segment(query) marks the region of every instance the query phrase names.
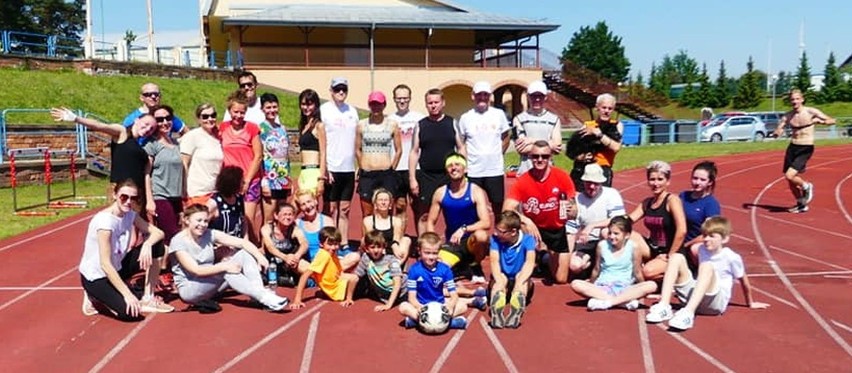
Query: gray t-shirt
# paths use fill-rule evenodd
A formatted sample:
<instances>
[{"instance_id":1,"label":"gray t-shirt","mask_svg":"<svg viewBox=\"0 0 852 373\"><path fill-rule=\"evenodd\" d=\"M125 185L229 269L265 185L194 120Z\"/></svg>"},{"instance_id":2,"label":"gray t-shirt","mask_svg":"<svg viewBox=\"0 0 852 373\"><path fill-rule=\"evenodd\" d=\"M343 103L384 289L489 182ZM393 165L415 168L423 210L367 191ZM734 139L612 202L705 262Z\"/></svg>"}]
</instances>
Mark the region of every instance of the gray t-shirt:
<instances>
[{"instance_id":1,"label":"gray t-shirt","mask_svg":"<svg viewBox=\"0 0 852 373\"><path fill-rule=\"evenodd\" d=\"M393 287L393 277L400 277L400 289L405 284L406 280L403 275L399 259L394 256L386 253L380 260L374 261L367 255L362 255L359 263L355 270L355 274L360 278L366 275L372 288L377 292L379 297L386 300L391 294ZM404 291L399 292L404 294Z\"/></svg>"},{"instance_id":2,"label":"gray t-shirt","mask_svg":"<svg viewBox=\"0 0 852 373\"><path fill-rule=\"evenodd\" d=\"M149 156L153 158L151 179L152 187L152 192L155 199L176 198L182 197L184 171L180 152L180 148L176 145L166 145L158 141L152 141L147 143L144 147Z\"/></svg>"},{"instance_id":3,"label":"gray t-shirt","mask_svg":"<svg viewBox=\"0 0 852 373\"><path fill-rule=\"evenodd\" d=\"M196 262L200 266L213 265L215 261L214 245L213 234L214 230L209 229L199 238L198 242L192 239L186 231L181 232L174 236L169 247L169 254L181 251L188 253ZM172 267L175 286L180 287L184 282L196 281L200 278L184 270L175 256Z\"/></svg>"}]
</instances>

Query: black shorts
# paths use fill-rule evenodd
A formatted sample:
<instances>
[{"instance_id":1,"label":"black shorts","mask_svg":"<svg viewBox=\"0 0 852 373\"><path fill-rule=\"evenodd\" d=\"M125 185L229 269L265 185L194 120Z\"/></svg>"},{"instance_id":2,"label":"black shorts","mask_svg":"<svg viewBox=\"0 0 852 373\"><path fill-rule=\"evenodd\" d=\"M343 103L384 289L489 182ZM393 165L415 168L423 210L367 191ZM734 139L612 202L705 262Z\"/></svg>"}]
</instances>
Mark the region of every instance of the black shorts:
<instances>
[{"instance_id":1,"label":"black shorts","mask_svg":"<svg viewBox=\"0 0 852 373\"><path fill-rule=\"evenodd\" d=\"M547 246L548 250L558 253L569 253L569 248L566 234L564 228L551 230L539 228L539 232L543 243Z\"/></svg>"},{"instance_id":2,"label":"black shorts","mask_svg":"<svg viewBox=\"0 0 852 373\"><path fill-rule=\"evenodd\" d=\"M409 174L408 170L397 170L396 172L398 180L398 187L396 191L392 191L397 198L407 197L410 193L410 189Z\"/></svg>"},{"instance_id":3,"label":"black shorts","mask_svg":"<svg viewBox=\"0 0 852 373\"><path fill-rule=\"evenodd\" d=\"M654 242L648 237L643 237L650 250L650 255L652 259L662 254L668 254L669 248L662 246L658 245Z\"/></svg>"},{"instance_id":4,"label":"black shorts","mask_svg":"<svg viewBox=\"0 0 852 373\"><path fill-rule=\"evenodd\" d=\"M416 170L416 177L419 187L419 195L415 200L414 206L417 213L422 214L427 213L430 207L433 194L440 186L448 184L450 180L445 171L432 171Z\"/></svg>"},{"instance_id":5,"label":"black shorts","mask_svg":"<svg viewBox=\"0 0 852 373\"><path fill-rule=\"evenodd\" d=\"M481 187L485 192L490 202L495 215L502 211L502 207L505 197L505 175L499 175L501 176L479 177L469 177L469 181Z\"/></svg>"},{"instance_id":6,"label":"black shorts","mask_svg":"<svg viewBox=\"0 0 852 373\"><path fill-rule=\"evenodd\" d=\"M786 151L782 173L786 173L788 169L793 168L799 173L805 172L806 168L806 162L810 159L814 152L814 145L805 145L789 144Z\"/></svg>"},{"instance_id":7,"label":"black shorts","mask_svg":"<svg viewBox=\"0 0 852 373\"><path fill-rule=\"evenodd\" d=\"M597 254L597 247L600 240L595 240L591 241L587 241L586 243L575 243L574 253L578 255L583 255L581 254L589 255L591 263L595 261Z\"/></svg>"},{"instance_id":8,"label":"black shorts","mask_svg":"<svg viewBox=\"0 0 852 373\"><path fill-rule=\"evenodd\" d=\"M383 170L369 171L361 170L359 174L358 189L358 194L362 201L371 202L375 190L379 188L387 189L395 198L398 187L397 172L391 169L387 170Z\"/></svg>"},{"instance_id":9,"label":"black shorts","mask_svg":"<svg viewBox=\"0 0 852 373\"><path fill-rule=\"evenodd\" d=\"M354 193L355 176L355 172L330 172L334 179L334 183L330 184L326 181L323 194L323 198L324 202L328 202L351 201Z\"/></svg>"},{"instance_id":10,"label":"black shorts","mask_svg":"<svg viewBox=\"0 0 852 373\"><path fill-rule=\"evenodd\" d=\"M288 189L272 189L274 190L270 190L270 198L274 200L286 200L289 196L292 190Z\"/></svg>"}]
</instances>

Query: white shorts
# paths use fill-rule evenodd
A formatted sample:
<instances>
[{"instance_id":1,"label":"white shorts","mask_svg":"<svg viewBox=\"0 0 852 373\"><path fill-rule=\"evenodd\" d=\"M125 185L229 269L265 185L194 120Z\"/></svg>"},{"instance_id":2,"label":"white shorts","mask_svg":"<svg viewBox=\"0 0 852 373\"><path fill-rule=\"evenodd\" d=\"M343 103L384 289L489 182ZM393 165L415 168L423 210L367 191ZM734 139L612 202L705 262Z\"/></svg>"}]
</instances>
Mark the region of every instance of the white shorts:
<instances>
[{"instance_id":1,"label":"white shorts","mask_svg":"<svg viewBox=\"0 0 852 373\"><path fill-rule=\"evenodd\" d=\"M720 289L717 283L717 288L709 290L704 296L696 309L696 314L711 315L720 315L726 311L730 297L730 290ZM691 297L697 282L695 279L691 279L684 284L676 284L674 288L676 295L681 302L685 304Z\"/></svg>"}]
</instances>

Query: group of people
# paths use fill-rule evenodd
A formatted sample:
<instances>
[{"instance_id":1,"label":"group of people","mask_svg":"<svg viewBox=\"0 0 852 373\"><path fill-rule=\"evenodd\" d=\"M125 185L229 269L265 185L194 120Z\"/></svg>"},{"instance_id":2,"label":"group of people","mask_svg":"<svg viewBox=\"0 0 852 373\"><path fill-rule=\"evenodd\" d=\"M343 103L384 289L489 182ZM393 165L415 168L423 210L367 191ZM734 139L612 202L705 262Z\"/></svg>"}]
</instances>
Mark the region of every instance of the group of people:
<instances>
[{"instance_id":1,"label":"group of people","mask_svg":"<svg viewBox=\"0 0 852 373\"><path fill-rule=\"evenodd\" d=\"M123 320L138 320L144 312L171 312L174 308L155 295L163 268L172 274L176 295L201 312L218 312L217 296L229 287L273 311L304 308L304 289L316 286L328 298L348 308L361 295L379 300L376 311L386 311L397 305L405 326L414 327L425 303L444 302L456 329L467 326L463 315L469 307L489 309L493 328L517 328L532 296L534 273L555 284L570 284L571 289L588 299L589 311L621 306L634 311L646 296L662 288L660 302L650 307L648 322L668 321L673 328L690 329L695 314L723 314L731 297L733 278L741 281L746 302L752 309L769 306L753 300L741 257L725 246L732 230L714 195L718 170L712 161L695 164L689 189L678 194L669 191L672 169L665 161L652 161L645 170L651 194L627 215L620 193L612 187L614 157L621 148L622 127L612 116L616 103L613 95L602 94L596 102L597 118L588 122L563 146L559 118L544 108L548 90L541 80L530 83L526 94L528 109L510 122L502 110L491 105L492 91L488 82L475 83L471 96L474 106L457 120L444 113L445 100L439 88L425 92L426 116L410 110L412 90L402 83L392 90L396 111L386 116L386 96L379 90L368 96L369 117L359 120L356 109L347 103L348 80L333 78L329 90L332 100L320 105L318 93L308 88L298 96L301 113L298 140L301 171L295 183L290 177L290 141L278 115L278 97L267 93L257 97L257 78L247 71L236 78L240 88L228 97L223 121L218 123L215 105L206 103L196 107L197 128L190 130L161 99L160 87L145 83L140 96L143 105L128 116L123 125L101 123L61 108L51 111L56 120L73 121L112 136L111 203L89 223L80 269L84 291L83 313L107 313ZM793 126L793 143L784 164L797 202L796 212L805 212L814 188L798 176L813 150L812 124L834 121L817 110L801 106L801 93L792 92L794 108L781 123ZM364 217L359 245L350 244L348 216L356 187ZM516 182L505 191L503 156L510 145L522 155ZM263 274L272 263L279 271L273 282L296 287L293 302L264 286ZM553 157L563 152L575 162L569 173L554 166ZM417 237L405 236L408 206L412 206ZM144 286L132 286L126 281L139 270L145 271ZM670 307L673 293L686 305L675 314ZM641 220L649 233L646 238L632 229ZM487 258L490 281L479 266ZM436 234L442 216L445 231Z\"/></svg>"}]
</instances>

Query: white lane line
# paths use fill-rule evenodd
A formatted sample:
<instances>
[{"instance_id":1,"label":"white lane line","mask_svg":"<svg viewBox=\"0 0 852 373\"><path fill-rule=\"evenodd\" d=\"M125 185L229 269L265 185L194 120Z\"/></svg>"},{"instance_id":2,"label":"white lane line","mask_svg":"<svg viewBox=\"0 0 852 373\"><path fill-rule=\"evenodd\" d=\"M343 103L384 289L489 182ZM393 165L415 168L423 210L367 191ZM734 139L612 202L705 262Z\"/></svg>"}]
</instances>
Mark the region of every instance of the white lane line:
<instances>
[{"instance_id":1,"label":"white lane line","mask_svg":"<svg viewBox=\"0 0 852 373\"><path fill-rule=\"evenodd\" d=\"M310 371L310 367L313 354L318 326L319 324L320 312L316 312L311 321L308 334L306 339L304 352L300 368L300 373L306 373Z\"/></svg>"},{"instance_id":2,"label":"white lane line","mask_svg":"<svg viewBox=\"0 0 852 373\"><path fill-rule=\"evenodd\" d=\"M814 276L818 277L822 276L823 277L830 275L851 275L852 271L847 270L845 271L825 271L803 272L796 272L786 273L786 276L791 277L810 277ZM776 277L776 273L755 273L746 275L749 277Z\"/></svg>"},{"instance_id":3,"label":"white lane line","mask_svg":"<svg viewBox=\"0 0 852 373\"><path fill-rule=\"evenodd\" d=\"M848 332L852 333L852 327L846 325L835 320L831 320L832 323L836 326Z\"/></svg>"},{"instance_id":4,"label":"white lane line","mask_svg":"<svg viewBox=\"0 0 852 373\"><path fill-rule=\"evenodd\" d=\"M848 271L852 271L851 269L818 259L802 254L792 251L784 249L771 245L770 248L771 249L782 252L786 254L815 262L835 269Z\"/></svg>"},{"instance_id":5,"label":"white lane line","mask_svg":"<svg viewBox=\"0 0 852 373\"><path fill-rule=\"evenodd\" d=\"M19 301L24 298L37 291L41 289L74 271L77 270L77 266L75 266L54 277L31 289L8 301L2 305L0 305L0 311Z\"/></svg>"},{"instance_id":6,"label":"white lane line","mask_svg":"<svg viewBox=\"0 0 852 373\"><path fill-rule=\"evenodd\" d=\"M156 315L156 313L150 314L141 322L124 338L115 345L96 365L89 370L89 373L95 373L100 371L132 341L135 337Z\"/></svg>"},{"instance_id":7,"label":"white lane line","mask_svg":"<svg viewBox=\"0 0 852 373\"><path fill-rule=\"evenodd\" d=\"M795 304L785 299L773 294L769 292L756 287L752 285L753 290L777 301L791 307L795 309L799 309L799 307Z\"/></svg>"},{"instance_id":8,"label":"white lane line","mask_svg":"<svg viewBox=\"0 0 852 373\"><path fill-rule=\"evenodd\" d=\"M0 253L6 250L26 243L49 235L64 229L81 222L89 220L91 218L90 214L86 214L86 216L80 219L75 220L66 224L60 226L27 238L2 247L0 247Z\"/></svg>"},{"instance_id":9,"label":"white lane line","mask_svg":"<svg viewBox=\"0 0 852 373\"><path fill-rule=\"evenodd\" d=\"M429 372L432 373L439 373L444 365L448 359L461 338L466 331L466 329L461 330L457 330L431 368ZM468 326L470 325L478 313L478 310L474 310L469 317L467 321Z\"/></svg>"},{"instance_id":10,"label":"white lane line","mask_svg":"<svg viewBox=\"0 0 852 373\"><path fill-rule=\"evenodd\" d=\"M510 373L517 373L519 372L508 353L491 328L486 322L484 317L479 318L480 324L482 328L485 332L492 344L498 354L503 362L505 366Z\"/></svg>"},{"instance_id":11,"label":"white lane line","mask_svg":"<svg viewBox=\"0 0 852 373\"><path fill-rule=\"evenodd\" d=\"M684 337L679 334L675 332L668 332L663 324L657 324L657 326L667 334L672 337L685 346L703 358L708 362L716 367L723 372L729 373L733 373L735 371L725 365L720 361L691 342Z\"/></svg>"},{"instance_id":12,"label":"white lane line","mask_svg":"<svg viewBox=\"0 0 852 373\"><path fill-rule=\"evenodd\" d=\"M320 302L319 304L307 310L303 311L301 315L298 316L286 324L266 336L259 341L236 356L214 371L218 373L226 371L232 367L275 338L292 327L305 318L311 315L320 308L324 306L327 302Z\"/></svg>"},{"instance_id":13,"label":"white lane line","mask_svg":"<svg viewBox=\"0 0 852 373\"><path fill-rule=\"evenodd\" d=\"M852 276L831 275L825 275L824 278L833 279L852 279Z\"/></svg>"},{"instance_id":14,"label":"white lane line","mask_svg":"<svg viewBox=\"0 0 852 373\"><path fill-rule=\"evenodd\" d=\"M759 247L772 270L777 274L779 279L802 307L817 323L847 354L848 356L852 356L852 348L826 321L801 294L793 285L790 280L774 259L763 239L757 223L757 209L751 209L751 226ZM762 189L754 199L752 203L757 204L765 193L773 186L782 180L782 178L777 178ZM848 161L845 159L837 159L837 160L816 165L817 167L832 163Z\"/></svg>"},{"instance_id":15,"label":"white lane line","mask_svg":"<svg viewBox=\"0 0 852 373\"><path fill-rule=\"evenodd\" d=\"M645 321L645 310L639 310L637 313L638 323L638 327L640 338L644 367L646 373L655 373L655 366L653 358L653 355L650 344L650 340L647 328L647 324Z\"/></svg>"},{"instance_id":16,"label":"white lane line","mask_svg":"<svg viewBox=\"0 0 852 373\"><path fill-rule=\"evenodd\" d=\"M849 223L852 224L852 217L845 207L843 203L843 199L841 195L841 186L852 177L852 173L851 173L838 182L835 188L835 199L839 208L841 212Z\"/></svg>"},{"instance_id":17,"label":"white lane line","mask_svg":"<svg viewBox=\"0 0 852 373\"><path fill-rule=\"evenodd\" d=\"M0 291L24 291L33 290L40 291L38 290L57 291L79 291L83 289L79 286L62 287L58 286L52 287L44 286L46 287L33 287L0 287Z\"/></svg>"}]
</instances>

